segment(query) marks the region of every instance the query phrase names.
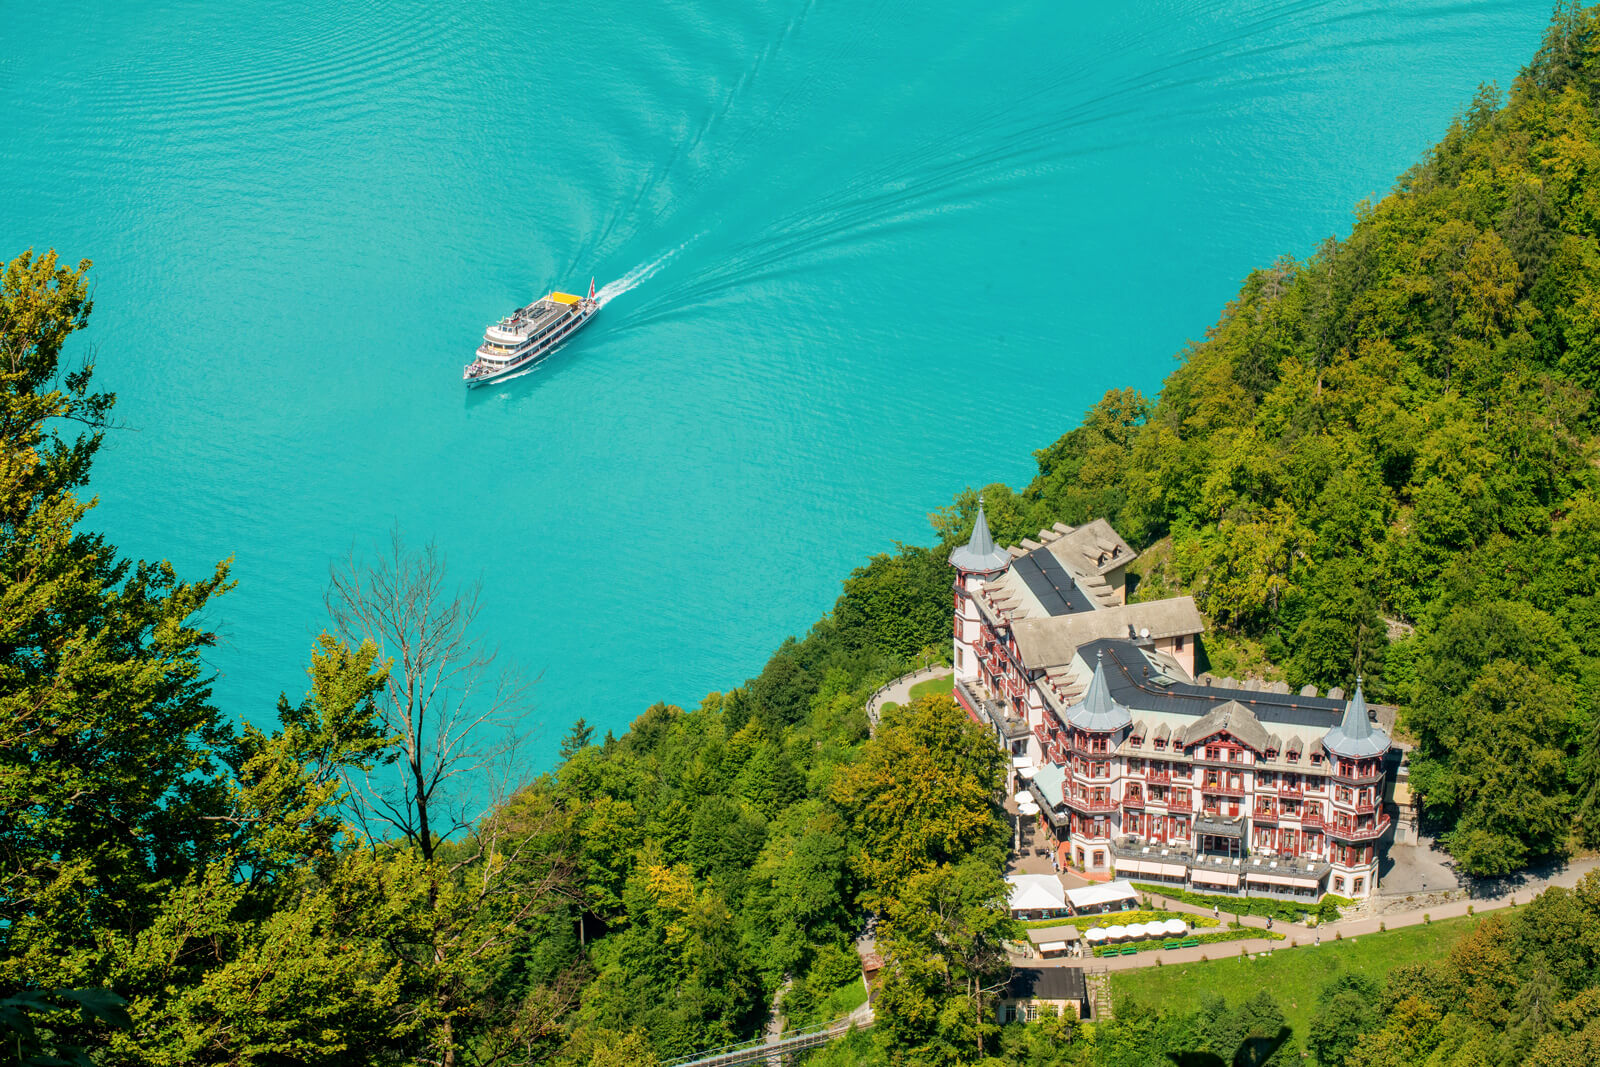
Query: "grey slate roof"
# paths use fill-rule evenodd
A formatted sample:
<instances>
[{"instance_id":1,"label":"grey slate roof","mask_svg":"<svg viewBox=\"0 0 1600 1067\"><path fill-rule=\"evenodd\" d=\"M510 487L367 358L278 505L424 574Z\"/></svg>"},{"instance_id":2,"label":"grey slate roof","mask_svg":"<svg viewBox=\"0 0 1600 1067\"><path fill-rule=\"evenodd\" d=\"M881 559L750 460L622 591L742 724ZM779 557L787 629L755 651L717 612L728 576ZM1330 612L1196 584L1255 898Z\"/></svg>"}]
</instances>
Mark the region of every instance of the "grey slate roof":
<instances>
[{"instance_id":1,"label":"grey slate roof","mask_svg":"<svg viewBox=\"0 0 1600 1067\"><path fill-rule=\"evenodd\" d=\"M1103 518L1097 518L1079 527L1066 532L1049 546L1050 550L1070 570L1081 575L1100 575L1131 562L1138 555Z\"/></svg>"},{"instance_id":2,"label":"grey slate roof","mask_svg":"<svg viewBox=\"0 0 1600 1067\"><path fill-rule=\"evenodd\" d=\"M1045 668L1069 664L1080 647L1096 640L1127 636L1130 627L1136 631L1148 629L1152 638L1161 639L1179 635L1191 635L1203 632L1204 623L1192 597L1183 596L1161 601L1112 606L1073 614L1016 620L1013 628L1023 665L1030 668Z\"/></svg>"},{"instance_id":3,"label":"grey slate roof","mask_svg":"<svg viewBox=\"0 0 1600 1067\"><path fill-rule=\"evenodd\" d=\"M1087 1000L1086 983L1081 969L1072 967L1016 967L1012 972L1001 995L1001 999L1062 1001L1073 1000L1082 1002Z\"/></svg>"},{"instance_id":4,"label":"grey slate roof","mask_svg":"<svg viewBox=\"0 0 1600 1067\"><path fill-rule=\"evenodd\" d=\"M1171 713L1201 718L1220 704L1235 700L1247 707L1267 729L1286 737L1294 735L1316 738L1337 725L1344 705L1338 700L1243 690L1222 686L1206 686L1170 678L1143 677L1143 668L1152 663L1133 642L1125 639L1106 639L1087 643L1078 654L1087 661L1102 653L1109 693L1119 704L1142 712Z\"/></svg>"},{"instance_id":5,"label":"grey slate roof","mask_svg":"<svg viewBox=\"0 0 1600 1067\"><path fill-rule=\"evenodd\" d=\"M967 544L956 548L950 553L949 562L960 570L972 572L984 572L1002 570L1011 564L1011 554L995 545L989 530L980 497L974 528Z\"/></svg>"},{"instance_id":6,"label":"grey slate roof","mask_svg":"<svg viewBox=\"0 0 1600 1067\"><path fill-rule=\"evenodd\" d=\"M1327 733L1323 739L1324 747L1331 753L1348 758L1379 756L1389 748L1389 738L1383 731L1372 724L1359 679L1355 693L1346 706L1341 722Z\"/></svg>"},{"instance_id":7,"label":"grey slate roof","mask_svg":"<svg viewBox=\"0 0 1600 1067\"><path fill-rule=\"evenodd\" d=\"M1216 816L1201 815L1195 818L1194 826L1196 833L1235 838L1243 838L1244 820L1243 816L1231 818Z\"/></svg>"},{"instance_id":8,"label":"grey slate roof","mask_svg":"<svg viewBox=\"0 0 1600 1067\"><path fill-rule=\"evenodd\" d=\"M1210 737L1224 730L1244 743L1257 753L1264 753L1270 745L1270 735L1252 711L1235 700L1230 700L1213 709L1207 714L1189 725L1184 733L1183 745L1191 745Z\"/></svg>"},{"instance_id":9,"label":"grey slate roof","mask_svg":"<svg viewBox=\"0 0 1600 1067\"><path fill-rule=\"evenodd\" d=\"M1114 699L1106 678L1103 657L1097 657L1095 671L1082 700L1068 709L1065 718L1068 724L1086 731L1115 731L1131 724L1130 709Z\"/></svg>"}]
</instances>

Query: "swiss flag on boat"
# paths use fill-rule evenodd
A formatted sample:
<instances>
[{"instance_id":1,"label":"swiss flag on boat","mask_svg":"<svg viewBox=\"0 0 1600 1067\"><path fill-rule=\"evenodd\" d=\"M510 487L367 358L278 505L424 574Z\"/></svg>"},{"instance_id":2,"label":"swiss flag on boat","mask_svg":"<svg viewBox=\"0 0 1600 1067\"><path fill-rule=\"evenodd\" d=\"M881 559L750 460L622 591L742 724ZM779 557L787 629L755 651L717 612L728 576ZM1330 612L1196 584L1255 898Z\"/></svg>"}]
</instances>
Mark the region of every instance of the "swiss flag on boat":
<instances>
[{"instance_id":1,"label":"swiss flag on boat","mask_svg":"<svg viewBox=\"0 0 1600 1067\"><path fill-rule=\"evenodd\" d=\"M588 299L593 300L595 296L595 282L592 276L588 295Z\"/></svg>"}]
</instances>

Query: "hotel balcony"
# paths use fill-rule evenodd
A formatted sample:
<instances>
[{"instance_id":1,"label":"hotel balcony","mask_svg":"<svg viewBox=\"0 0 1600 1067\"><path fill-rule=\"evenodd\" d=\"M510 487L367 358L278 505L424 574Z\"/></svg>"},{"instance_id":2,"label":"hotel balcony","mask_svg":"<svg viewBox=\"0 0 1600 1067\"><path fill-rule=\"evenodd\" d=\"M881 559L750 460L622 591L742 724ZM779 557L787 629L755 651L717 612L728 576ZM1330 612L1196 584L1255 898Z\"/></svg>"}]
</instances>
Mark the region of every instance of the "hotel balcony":
<instances>
[{"instance_id":1,"label":"hotel balcony","mask_svg":"<svg viewBox=\"0 0 1600 1067\"><path fill-rule=\"evenodd\" d=\"M954 683L959 702L971 708L987 721L998 737L1007 743L1027 737L1031 729L1024 720L1016 718L1010 711L1008 705L985 696L959 679ZM1041 744L1045 740L1041 734Z\"/></svg>"},{"instance_id":2,"label":"hotel balcony","mask_svg":"<svg viewBox=\"0 0 1600 1067\"><path fill-rule=\"evenodd\" d=\"M1133 807L1145 807L1145 799L1143 793L1135 788L1126 792L1123 798L1123 805Z\"/></svg>"},{"instance_id":3,"label":"hotel balcony","mask_svg":"<svg viewBox=\"0 0 1600 1067\"><path fill-rule=\"evenodd\" d=\"M1275 822L1279 821L1279 813L1275 806L1267 806L1263 807L1258 807L1250 813L1253 820L1260 822L1265 821Z\"/></svg>"},{"instance_id":4,"label":"hotel balcony","mask_svg":"<svg viewBox=\"0 0 1600 1067\"><path fill-rule=\"evenodd\" d=\"M1367 784L1375 782L1383 777L1384 773L1380 763L1379 769L1368 772L1354 772L1346 774L1330 767L1331 776L1339 781L1352 783Z\"/></svg>"},{"instance_id":5,"label":"hotel balcony","mask_svg":"<svg viewBox=\"0 0 1600 1067\"><path fill-rule=\"evenodd\" d=\"M1208 781L1196 787L1200 793L1236 797L1241 797L1245 795L1245 788L1242 783L1235 785L1231 785L1218 781Z\"/></svg>"},{"instance_id":6,"label":"hotel balcony","mask_svg":"<svg viewBox=\"0 0 1600 1067\"><path fill-rule=\"evenodd\" d=\"M1303 785L1290 785L1280 783L1277 790L1280 795L1291 796L1299 796L1303 794L1304 790Z\"/></svg>"},{"instance_id":7,"label":"hotel balcony","mask_svg":"<svg viewBox=\"0 0 1600 1067\"><path fill-rule=\"evenodd\" d=\"M1385 816L1370 825L1359 827L1335 824L1328 824L1324 829L1328 837L1337 840L1351 842L1359 842L1375 840L1383 836L1390 827L1391 821L1389 817Z\"/></svg>"},{"instance_id":8,"label":"hotel balcony","mask_svg":"<svg viewBox=\"0 0 1600 1067\"><path fill-rule=\"evenodd\" d=\"M1305 809L1298 816L1303 827L1310 829L1319 829L1323 827L1325 822L1324 815L1320 810L1312 809ZM1291 818L1296 817L1291 814Z\"/></svg>"},{"instance_id":9,"label":"hotel balcony","mask_svg":"<svg viewBox=\"0 0 1600 1067\"><path fill-rule=\"evenodd\" d=\"M1334 811L1339 814L1349 815L1356 814L1371 814L1378 810L1378 804L1374 801L1357 801L1349 799L1333 799L1332 804Z\"/></svg>"},{"instance_id":10,"label":"hotel balcony","mask_svg":"<svg viewBox=\"0 0 1600 1067\"><path fill-rule=\"evenodd\" d=\"M1144 781L1155 784L1167 784L1171 783L1173 777L1171 773L1165 771L1159 772L1147 770L1141 775Z\"/></svg>"},{"instance_id":11,"label":"hotel balcony","mask_svg":"<svg viewBox=\"0 0 1600 1067\"><path fill-rule=\"evenodd\" d=\"M1108 797L1104 798L1092 798L1069 795L1064 798L1064 803L1075 811L1082 813L1112 813L1118 811L1120 806L1118 802Z\"/></svg>"},{"instance_id":12,"label":"hotel balcony","mask_svg":"<svg viewBox=\"0 0 1600 1067\"><path fill-rule=\"evenodd\" d=\"M1195 890L1211 894L1258 897L1314 903L1326 889L1326 879L1332 867L1325 861L1308 857L1275 857L1268 851L1236 859L1199 855L1186 846L1146 840L1134 834L1112 839L1110 849L1119 876L1147 882L1164 882L1179 887L1188 882Z\"/></svg>"}]
</instances>

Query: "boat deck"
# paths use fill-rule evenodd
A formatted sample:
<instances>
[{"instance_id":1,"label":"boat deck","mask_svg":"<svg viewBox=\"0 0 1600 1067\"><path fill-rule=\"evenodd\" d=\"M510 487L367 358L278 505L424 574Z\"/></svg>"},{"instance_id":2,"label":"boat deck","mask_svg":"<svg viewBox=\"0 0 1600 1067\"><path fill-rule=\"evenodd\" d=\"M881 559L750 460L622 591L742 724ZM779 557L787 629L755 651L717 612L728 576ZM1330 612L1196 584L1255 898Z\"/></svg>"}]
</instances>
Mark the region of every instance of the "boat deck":
<instances>
[{"instance_id":1,"label":"boat deck","mask_svg":"<svg viewBox=\"0 0 1600 1067\"><path fill-rule=\"evenodd\" d=\"M547 300L541 300L524 308L520 309L510 318L496 323L491 330L520 339L557 320L573 309L569 306Z\"/></svg>"}]
</instances>

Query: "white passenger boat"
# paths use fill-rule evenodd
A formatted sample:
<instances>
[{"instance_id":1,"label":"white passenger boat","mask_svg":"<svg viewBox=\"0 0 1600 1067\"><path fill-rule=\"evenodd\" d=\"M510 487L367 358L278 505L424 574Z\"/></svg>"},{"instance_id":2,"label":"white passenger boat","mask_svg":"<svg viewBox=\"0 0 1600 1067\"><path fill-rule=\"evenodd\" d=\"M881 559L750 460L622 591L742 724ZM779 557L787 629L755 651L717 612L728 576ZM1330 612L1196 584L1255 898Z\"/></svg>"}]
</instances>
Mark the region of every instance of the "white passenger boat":
<instances>
[{"instance_id":1,"label":"white passenger boat","mask_svg":"<svg viewBox=\"0 0 1600 1067\"><path fill-rule=\"evenodd\" d=\"M590 320L599 308L592 279L588 295L583 297L560 292L553 292L488 327L473 362L464 367L463 380L469 388L501 380L540 361Z\"/></svg>"}]
</instances>

